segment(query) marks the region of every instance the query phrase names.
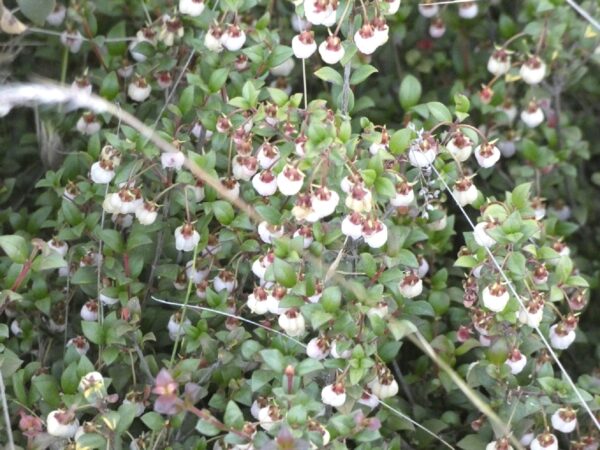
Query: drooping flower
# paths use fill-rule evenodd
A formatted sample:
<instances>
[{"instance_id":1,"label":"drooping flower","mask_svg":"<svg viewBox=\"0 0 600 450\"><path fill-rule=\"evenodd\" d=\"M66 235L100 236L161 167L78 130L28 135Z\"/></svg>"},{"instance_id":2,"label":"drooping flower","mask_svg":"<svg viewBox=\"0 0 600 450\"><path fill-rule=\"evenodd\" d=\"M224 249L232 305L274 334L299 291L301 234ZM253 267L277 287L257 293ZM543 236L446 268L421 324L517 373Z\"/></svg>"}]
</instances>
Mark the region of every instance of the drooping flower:
<instances>
[{"instance_id":1,"label":"drooping flower","mask_svg":"<svg viewBox=\"0 0 600 450\"><path fill-rule=\"evenodd\" d=\"M49 435L61 438L72 438L79 427L79 422L74 413L70 410L63 409L59 409L50 412L46 419L46 428Z\"/></svg>"},{"instance_id":2,"label":"drooping flower","mask_svg":"<svg viewBox=\"0 0 600 450\"><path fill-rule=\"evenodd\" d=\"M200 235L194 228L193 224L189 222L185 222L184 224L176 228L174 233L175 237L175 246L178 251L192 251L198 244L200 240Z\"/></svg>"},{"instance_id":3,"label":"drooping flower","mask_svg":"<svg viewBox=\"0 0 600 450\"><path fill-rule=\"evenodd\" d=\"M321 399L324 404L332 406L337 408L343 405L346 401L346 393L345 388L343 383L339 382L338 383L326 385L321 392Z\"/></svg>"},{"instance_id":4,"label":"drooping flower","mask_svg":"<svg viewBox=\"0 0 600 450\"><path fill-rule=\"evenodd\" d=\"M155 401L154 406L155 411L161 414L173 415L177 413L181 404L181 401L178 396L179 385L166 368L161 369L156 378L152 393L157 394L158 396Z\"/></svg>"}]
</instances>

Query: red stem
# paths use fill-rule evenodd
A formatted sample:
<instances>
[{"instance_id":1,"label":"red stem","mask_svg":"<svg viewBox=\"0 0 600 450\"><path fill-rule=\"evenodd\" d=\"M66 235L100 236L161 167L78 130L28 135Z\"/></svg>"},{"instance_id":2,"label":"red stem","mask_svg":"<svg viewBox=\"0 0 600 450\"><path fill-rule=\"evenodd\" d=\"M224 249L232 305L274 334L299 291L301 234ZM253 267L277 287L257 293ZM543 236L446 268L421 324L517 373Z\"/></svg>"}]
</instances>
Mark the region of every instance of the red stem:
<instances>
[{"instance_id":1,"label":"red stem","mask_svg":"<svg viewBox=\"0 0 600 450\"><path fill-rule=\"evenodd\" d=\"M27 261L25 262L21 271L15 280L15 281L11 287L11 290L16 292L16 291L20 286L25 279L31 268L34 259L39 251L39 247L35 246L31 253Z\"/></svg>"}]
</instances>

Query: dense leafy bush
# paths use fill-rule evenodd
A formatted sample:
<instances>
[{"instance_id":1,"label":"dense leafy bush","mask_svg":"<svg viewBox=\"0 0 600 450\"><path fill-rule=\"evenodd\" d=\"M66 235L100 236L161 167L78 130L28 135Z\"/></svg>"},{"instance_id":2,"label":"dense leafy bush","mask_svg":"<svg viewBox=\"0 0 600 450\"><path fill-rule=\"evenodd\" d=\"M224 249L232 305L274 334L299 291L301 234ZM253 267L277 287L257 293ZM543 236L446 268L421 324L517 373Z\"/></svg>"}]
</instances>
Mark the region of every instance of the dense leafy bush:
<instances>
[{"instance_id":1,"label":"dense leafy bush","mask_svg":"<svg viewBox=\"0 0 600 450\"><path fill-rule=\"evenodd\" d=\"M4 417L0 442L22 448L241 449L378 448L597 449L599 445L596 308L587 306L598 275L595 196L600 178L591 158L596 152L599 87L595 77L600 61L599 30L564 0L462 2L446 5L394 0L308 0L292 2L257 0L105 0L68 2L21 0L1 7L6 83L0 89L3 152L0 224L0 314L0 363ZM581 5L594 16L599 6L590 0Z\"/></svg>"}]
</instances>

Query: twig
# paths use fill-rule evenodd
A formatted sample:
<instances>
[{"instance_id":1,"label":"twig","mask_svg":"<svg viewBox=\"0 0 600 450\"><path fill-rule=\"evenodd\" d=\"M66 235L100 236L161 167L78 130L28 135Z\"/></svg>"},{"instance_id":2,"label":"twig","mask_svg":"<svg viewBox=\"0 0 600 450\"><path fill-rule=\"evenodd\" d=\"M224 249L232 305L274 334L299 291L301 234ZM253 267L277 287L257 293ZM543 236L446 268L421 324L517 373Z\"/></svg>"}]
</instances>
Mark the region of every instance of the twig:
<instances>
[{"instance_id":1,"label":"twig","mask_svg":"<svg viewBox=\"0 0 600 450\"><path fill-rule=\"evenodd\" d=\"M154 384L154 378L148 365L145 359L143 352L138 343L134 341L133 346L136 353L138 355L140 367L146 378L148 384Z\"/></svg>"},{"instance_id":2,"label":"twig","mask_svg":"<svg viewBox=\"0 0 600 450\"><path fill-rule=\"evenodd\" d=\"M567 3L580 15L599 31L600 31L600 23L596 20L588 13L584 10L576 3L572 0L566 0Z\"/></svg>"},{"instance_id":3,"label":"twig","mask_svg":"<svg viewBox=\"0 0 600 450\"><path fill-rule=\"evenodd\" d=\"M104 317L104 312L103 303L100 299L100 295L102 279L102 267L104 258L103 253L103 240L100 233L100 240L98 244L97 272L97 297L99 309L98 322L102 325ZM100 231L102 232L104 228L106 213L105 209L103 207L102 210L100 224ZM104 198L108 195L109 185L107 182L105 189Z\"/></svg>"},{"instance_id":4,"label":"twig","mask_svg":"<svg viewBox=\"0 0 600 450\"><path fill-rule=\"evenodd\" d=\"M308 111L308 101L307 84L306 67L305 58L303 58L302 61L302 67L303 83L304 103L304 108L306 114Z\"/></svg>"},{"instance_id":5,"label":"twig","mask_svg":"<svg viewBox=\"0 0 600 450\"><path fill-rule=\"evenodd\" d=\"M162 107L158 114L156 119L151 128L156 128L157 125L175 93L177 88L186 72L195 54L195 49L192 49L177 78L175 82L171 88L169 93L166 97Z\"/></svg>"},{"instance_id":6,"label":"twig","mask_svg":"<svg viewBox=\"0 0 600 450\"><path fill-rule=\"evenodd\" d=\"M181 308L182 312L180 320L180 325L183 327L185 323L186 316L188 304L194 284L194 277L190 276L188 279L187 289L185 299L183 304ZM182 334L185 334L185 330L181 329L182 330L177 332L176 337L171 356L169 367L171 368L173 366ZM198 246L196 245L193 252L192 261L192 272L195 272L198 253ZM187 194L186 196L186 211L187 209ZM184 191L187 193L187 190Z\"/></svg>"},{"instance_id":7,"label":"twig","mask_svg":"<svg viewBox=\"0 0 600 450\"><path fill-rule=\"evenodd\" d=\"M403 413L397 409L382 401L378 399L379 404L393 412L400 417L406 420L415 426L436 439L442 443L447 447L451 449L455 448L438 435L433 432L419 423ZM371 394L367 392L371 397L376 397Z\"/></svg>"},{"instance_id":8,"label":"twig","mask_svg":"<svg viewBox=\"0 0 600 450\"><path fill-rule=\"evenodd\" d=\"M430 2L426 3L422 2L419 4L425 6L438 5L447 5L465 3L469 3L473 1L479 1L477 0L445 0L447 1Z\"/></svg>"},{"instance_id":9,"label":"twig","mask_svg":"<svg viewBox=\"0 0 600 450\"><path fill-rule=\"evenodd\" d=\"M210 308L194 305L189 305L186 307L198 310L208 312L236 319L253 325L264 329L271 332L275 333L288 339L305 348L306 348L306 345L300 341L286 334L274 329L259 323L234 314L232 314L222 311ZM164 300L158 298L152 295L152 299L157 302L168 305L179 307L183 307L183 304Z\"/></svg>"},{"instance_id":10,"label":"twig","mask_svg":"<svg viewBox=\"0 0 600 450\"><path fill-rule=\"evenodd\" d=\"M147 288L142 304L143 306L147 301L151 292L158 264L162 251L164 240L164 233L165 227L161 227L158 233L156 244L155 252L152 264L150 273L147 284ZM168 194L162 207L163 208L162 215L162 220L163 224L167 220L170 207L170 195Z\"/></svg>"},{"instance_id":11,"label":"twig","mask_svg":"<svg viewBox=\"0 0 600 450\"><path fill-rule=\"evenodd\" d=\"M415 404L414 397L413 399L412 393L407 383L406 382L398 364L395 360L392 365L395 373L410 404L414 406Z\"/></svg>"},{"instance_id":12,"label":"twig","mask_svg":"<svg viewBox=\"0 0 600 450\"><path fill-rule=\"evenodd\" d=\"M341 112L345 117L348 113L348 107L350 91L351 60L348 60L344 67L344 76L342 90L342 99ZM348 31L348 35L352 37L353 29L353 18L350 14L349 20Z\"/></svg>"},{"instance_id":13,"label":"twig","mask_svg":"<svg viewBox=\"0 0 600 450\"><path fill-rule=\"evenodd\" d=\"M6 429L6 434L8 441L8 448L11 450L15 450L15 447L13 437L9 412L6 397L5 386L3 376L0 369L0 394L4 416L4 418Z\"/></svg>"}]
</instances>

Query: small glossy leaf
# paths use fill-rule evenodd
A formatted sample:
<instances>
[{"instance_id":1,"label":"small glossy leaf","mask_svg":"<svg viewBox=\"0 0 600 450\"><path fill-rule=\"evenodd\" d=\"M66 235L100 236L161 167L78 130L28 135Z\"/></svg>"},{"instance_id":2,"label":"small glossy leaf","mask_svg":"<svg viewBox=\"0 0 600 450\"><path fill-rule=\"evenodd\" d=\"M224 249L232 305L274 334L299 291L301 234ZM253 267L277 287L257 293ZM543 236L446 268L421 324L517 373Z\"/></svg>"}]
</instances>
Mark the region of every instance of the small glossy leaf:
<instances>
[{"instance_id":1,"label":"small glossy leaf","mask_svg":"<svg viewBox=\"0 0 600 450\"><path fill-rule=\"evenodd\" d=\"M6 254L13 262L21 264L27 260L29 252L29 246L26 240L22 236L14 235L5 235L0 237L0 246Z\"/></svg>"},{"instance_id":2,"label":"small glossy leaf","mask_svg":"<svg viewBox=\"0 0 600 450\"><path fill-rule=\"evenodd\" d=\"M439 102L427 102L427 107L434 118L441 122L452 122L452 116L450 112L447 107L443 104Z\"/></svg>"},{"instance_id":3,"label":"small glossy leaf","mask_svg":"<svg viewBox=\"0 0 600 450\"><path fill-rule=\"evenodd\" d=\"M53 10L55 6L55 0L16 0L21 12L30 20L39 25L43 24L48 16Z\"/></svg>"},{"instance_id":4,"label":"small glossy leaf","mask_svg":"<svg viewBox=\"0 0 600 450\"><path fill-rule=\"evenodd\" d=\"M343 79L341 75L337 71L330 67L325 66L318 70L314 73L317 77L325 81L341 86L343 83Z\"/></svg>"},{"instance_id":5,"label":"small glossy leaf","mask_svg":"<svg viewBox=\"0 0 600 450\"><path fill-rule=\"evenodd\" d=\"M364 81L371 75L379 71L376 68L369 64L361 65L361 66L353 72L350 78L350 84L355 85L360 83Z\"/></svg>"},{"instance_id":6,"label":"small glossy leaf","mask_svg":"<svg viewBox=\"0 0 600 450\"><path fill-rule=\"evenodd\" d=\"M421 96L422 90L421 84L419 80L414 76L409 74L410 75L405 76L400 85L399 94L399 100L401 105L404 110L408 110L413 106L417 104Z\"/></svg>"},{"instance_id":7,"label":"small glossy leaf","mask_svg":"<svg viewBox=\"0 0 600 450\"><path fill-rule=\"evenodd\" d=\"M289 263L279 258L275 258L273 266L273 271L276 281L282 285L288 288L294 287L297 281L296 276L296 271L293 266Z\"/></svg>"}]
</instances>

